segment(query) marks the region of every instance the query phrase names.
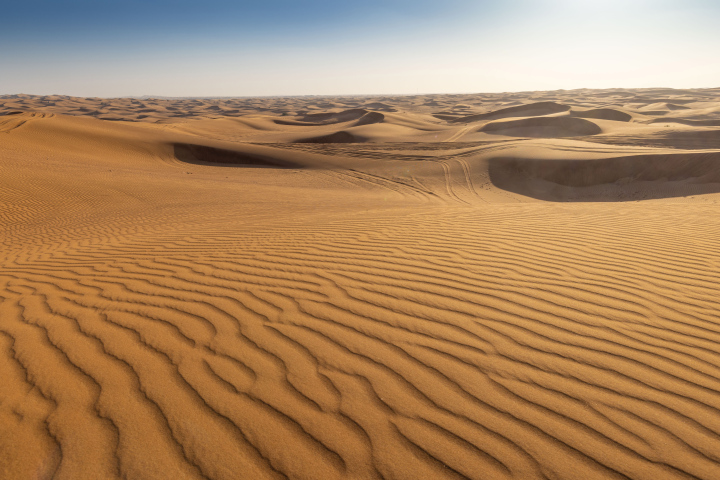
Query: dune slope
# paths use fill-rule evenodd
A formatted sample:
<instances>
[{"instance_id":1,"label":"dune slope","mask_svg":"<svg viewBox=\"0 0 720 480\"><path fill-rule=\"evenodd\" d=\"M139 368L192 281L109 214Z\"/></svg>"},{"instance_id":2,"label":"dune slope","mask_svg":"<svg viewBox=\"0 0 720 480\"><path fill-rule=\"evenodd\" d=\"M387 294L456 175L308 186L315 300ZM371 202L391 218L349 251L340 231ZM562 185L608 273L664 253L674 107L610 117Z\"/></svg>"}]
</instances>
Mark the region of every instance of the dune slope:
<instances>
[{"instance_id":1,"label":"dune slope","mask_svg":"<svg viewBox=\"0 0 720 480\"><path fill-rule=\"evenodd\" d=\"M714 129L705 125L652 123L650 115L636 113L630 119L605 112L584 119L571 112L665 103L690 107L671 111L673 117L704 108L710 118L715 91L613 90L453 96L198 100L106 99L126 120L108 121L95 114L97 99L2 96L0 119L0 479L219 479L720 479L720 214L720 150L671 144ZM483 132L487 125L523 120L442 120L433 116L438 110L480 115L520 105L552 102L568 108L531 117L532 125L596 126L577 137ZM297 141L345 131L362 138L363 143Z\"/></svg>"}]
</instances>

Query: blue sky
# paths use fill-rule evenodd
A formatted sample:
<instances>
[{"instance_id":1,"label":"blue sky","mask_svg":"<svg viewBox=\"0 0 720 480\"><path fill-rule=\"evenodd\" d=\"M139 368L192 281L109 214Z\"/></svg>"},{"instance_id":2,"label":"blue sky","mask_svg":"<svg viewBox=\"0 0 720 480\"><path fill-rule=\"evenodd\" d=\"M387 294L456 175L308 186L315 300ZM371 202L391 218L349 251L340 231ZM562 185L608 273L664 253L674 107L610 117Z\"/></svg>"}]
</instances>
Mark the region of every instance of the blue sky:
<instances>
[{"instance_id":1,"label":"blue sky","mask_svg":"<svg viewBox=\"0 0 720 480\"><path fill-rule=\"evenodd\" d=\"M423 0L308 1L147 0L28 0L11 2L3 0L0 6L0 94L19 93L95 96L159 95L178 96L322 95L343 94L488 92L551 89L667 86L683 88L720 86L720 31L720 2L709 0Z\"/></svg>"}]
</instances>

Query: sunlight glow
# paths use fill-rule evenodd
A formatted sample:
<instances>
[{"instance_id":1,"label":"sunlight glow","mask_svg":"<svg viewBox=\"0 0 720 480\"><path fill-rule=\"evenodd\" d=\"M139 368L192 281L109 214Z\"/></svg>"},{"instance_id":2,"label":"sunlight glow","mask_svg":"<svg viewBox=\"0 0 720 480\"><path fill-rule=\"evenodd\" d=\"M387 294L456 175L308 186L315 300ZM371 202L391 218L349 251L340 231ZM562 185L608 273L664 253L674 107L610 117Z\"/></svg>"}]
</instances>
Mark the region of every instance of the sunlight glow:
<instances>
[{"instance_id":1,"label":"sunlight glow","mask_svg":"<svg viewBox=\"0 0 720 480\"><path fill-rule=\"evenodd\" d=\"M4 13L8 27L0 30L1 93L68 93L78 95L253 95L381 93L463 92L623 86L630 87L661 86L692 87L715 86L720 75L720 63L711 61L720 49L716 26L720 21L720 3L703 0L524 0L490 1L450 0L445 3L371 0L363 9L319 0L302 3L279 0L280 10L253 1L242 9L233 2L209 0L206 6L184 1L170 5L167 0L148 5L138 18L136 0L116 5L75 0L69 13L46 0L35 0L32 5L48 3L35 18L21 2Z\"/></svg>"}]
</instances>

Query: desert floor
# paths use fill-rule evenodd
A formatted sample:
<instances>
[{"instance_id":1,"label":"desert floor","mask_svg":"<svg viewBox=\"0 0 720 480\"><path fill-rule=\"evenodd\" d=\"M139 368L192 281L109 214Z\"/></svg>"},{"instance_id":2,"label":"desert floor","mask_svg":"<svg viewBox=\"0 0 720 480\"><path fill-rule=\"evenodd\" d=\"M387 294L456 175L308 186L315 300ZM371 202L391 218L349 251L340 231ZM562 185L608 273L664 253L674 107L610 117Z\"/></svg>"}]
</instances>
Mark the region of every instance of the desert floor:
<instances>
[{"instance_id":1,"label":"desert floor","mask_svg":"<svg viewBox=\"0 0 720 480\"><path fill-rule=\"evenodd\" d=\"M17 95L0 97L0 479L447 479L719 479L720 467L720 90L619 89L464 95L202 99L106 99Z\"/></svg>"}]
</instances>

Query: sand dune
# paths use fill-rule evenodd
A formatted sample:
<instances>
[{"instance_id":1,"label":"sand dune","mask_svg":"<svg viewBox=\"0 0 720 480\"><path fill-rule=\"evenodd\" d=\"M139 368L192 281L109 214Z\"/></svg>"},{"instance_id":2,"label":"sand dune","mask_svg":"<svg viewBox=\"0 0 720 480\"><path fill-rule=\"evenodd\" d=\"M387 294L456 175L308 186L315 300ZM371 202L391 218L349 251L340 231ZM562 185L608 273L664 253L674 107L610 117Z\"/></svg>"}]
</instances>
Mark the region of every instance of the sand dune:
<instances>
[{"instance_id":1,"label":"sand dune","mask_svg":"<svg viewBox=\"0 0 720 480\"><path fill-rule=\"evenodd\" d=\"M279 168L284 168L299 167L299 165L276 158L235 150L231 150L202 145L190 144L175 144L173 147L174 154L177 159L183 162L203 164L212 164L216 163L220 164L241 165L264 166Z\"/></svg>"},{"instance_id":2,"label":"sand dune","mask_svg":"<svg viewBox=\"0 0 720 480\"><path fill-rule=\"evenodd\" d=\"M478 131L510 136L525 137L548 137L550 138L561 137L595 135L602 131L598 125L590 121L581 118L565 117L535 117L526 119L490 122L482 126Z\"/></svg>"},{"instance_id":3,"label":"sand dune","mask_svg":"<svg viewBox=\"0 0 720 480\"><path fill-rule=\"evenodd\" d=\"M363 109L352 109L336 113L316 113L304 115L299 121L293 122L282 121L281 119L275 120L277 124L307 126L315 126L328 125L345 122L353 120L357 120L367 115L369 112Z\"/></svg>"},{"instance_id":4,"label":"sand dune","mask_svg":"<svg viewBox=\"0 0 720 480\"><path fill-rule=\"evenodd\" d=\"M720 127L720 120L700 120L684 119L668 117L663 118L656 118L651 120L651 123L677 123L692 126L715 126Z\"/></svg>"},{"instance_id":5,"label":"sand dune","mask_svg":"<svg viewBox=\"0 0 720 480\"><path fill-rule=\"evenodd\" d=\"M601 159L561 160L506 158L494 158L489 165L489 174L494 184L515 192L547 200L615 201L620 200L658 198L677 196L688 196L699 193L720 193L720 157L715 153L667 154L637 155Z\"/></svg>"},{"instance_id":6,"label":"sand dune","mask_svg":"<svg viewBox=\"0 0 720 480\"><path fill-rule=\"evenodd\" d=\"M720 479L720 249L720 142L714 122L720 121L720 90L616 89L502 94L244 99L86 99L58 96L0 96L0 479L283 479ZM689 109L658 108L652 104L683 105Z\"/></svg>"},{"instance_id":7,"label":"sand dune","mask_svg":"<svg viewBox=\"0 0 720 480\"><path fill-rule=\"evenodd\" d=\"M339 131L334 133L315 137L305 138L296 141L299 143L360 143L362 140L357 137L346 131Z\"/></svg>"},{"instance_id":8,"label":"sand dune","mask_svg":"<svg viewBox=\"0 0 720 480\"><path fill-rule=\"evenodd\" d=\"M584 118L591 118L605 120L628 122L632 120L632 115L619 110L607 108L600 108L598 109L594 109L575 111L571 112L573 116Z\"/></svg>"},{"instance_id":9,"label":"sand dune","mask_svg":"<svg viewBox=\"0 0 720 480\"><path fill-rule=\"evenodd\" d=\"M517 106L509 107L487 113L467 116L455 119L454 121L466 123L481 120L487 120L511 117L518 117L541 116L564 112L570 110L569 106L558 104L554 102L537 102L528 104L521 104Z\"/></svg>"}]
</instances>

